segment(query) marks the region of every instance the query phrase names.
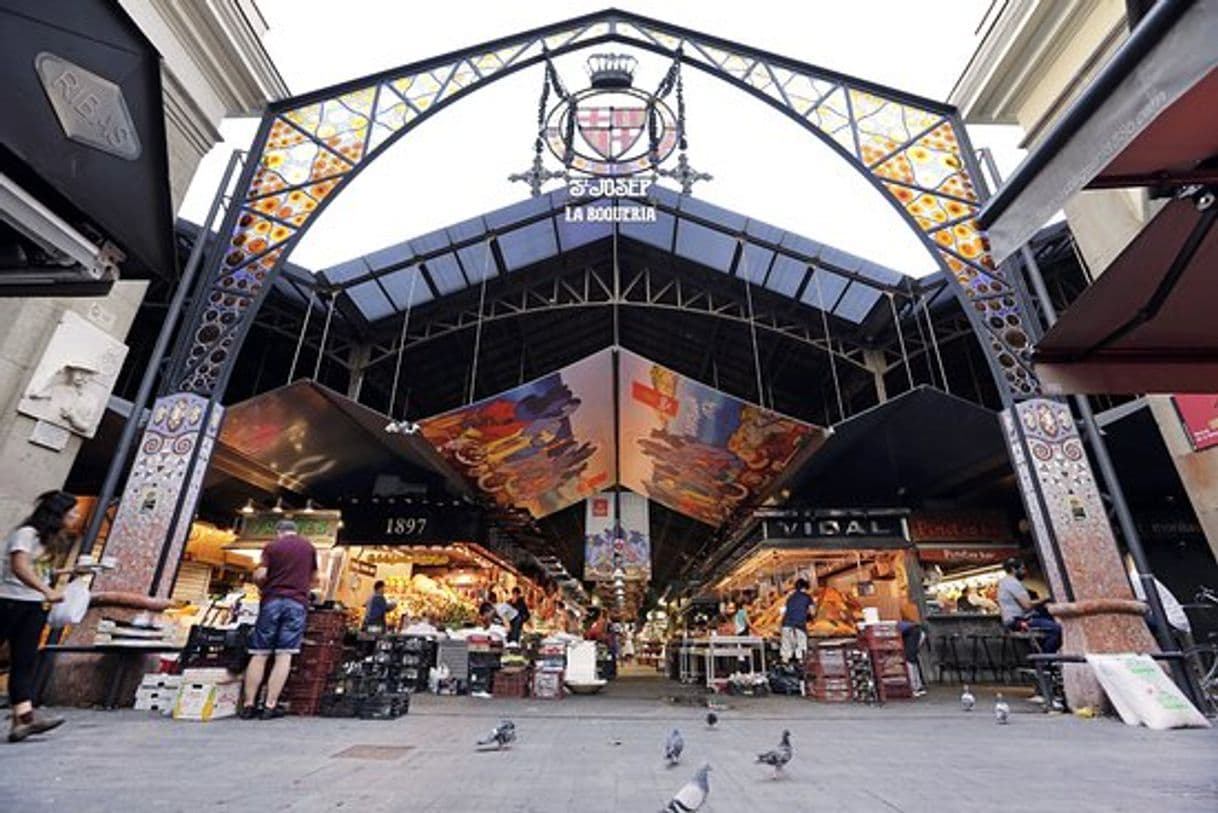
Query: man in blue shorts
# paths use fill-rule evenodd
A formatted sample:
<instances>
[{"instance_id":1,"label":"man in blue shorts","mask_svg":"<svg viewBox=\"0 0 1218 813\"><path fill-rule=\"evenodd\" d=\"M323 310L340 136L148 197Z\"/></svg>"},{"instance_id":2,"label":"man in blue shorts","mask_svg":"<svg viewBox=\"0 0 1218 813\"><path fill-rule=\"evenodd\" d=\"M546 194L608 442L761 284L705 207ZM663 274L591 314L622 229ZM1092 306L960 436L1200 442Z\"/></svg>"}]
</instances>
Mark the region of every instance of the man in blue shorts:
<instances>
[{"instance_id":1,"label":"man in blue shorts","mask_svg":"<svg viewBox=\"0 0 1218 813\"><path fill-rule=\"evenodd\" d=\"M261 719L275 719L285 715L277 703L290 671L292 656L300 652L307 621L310 588L316 583L318 567L315 549L310 542L297 534L297 526L289 519L276 524L276 538L264 548L260 564L253 577L262 592L259 613L249 645L250 659L244 678L244 700L240 713L241 719L252 719L256 714L256 700L266 669L267 662L274 654L274 661L267 684L265 703L261 713Z\"/></svg>"}]
</instances>

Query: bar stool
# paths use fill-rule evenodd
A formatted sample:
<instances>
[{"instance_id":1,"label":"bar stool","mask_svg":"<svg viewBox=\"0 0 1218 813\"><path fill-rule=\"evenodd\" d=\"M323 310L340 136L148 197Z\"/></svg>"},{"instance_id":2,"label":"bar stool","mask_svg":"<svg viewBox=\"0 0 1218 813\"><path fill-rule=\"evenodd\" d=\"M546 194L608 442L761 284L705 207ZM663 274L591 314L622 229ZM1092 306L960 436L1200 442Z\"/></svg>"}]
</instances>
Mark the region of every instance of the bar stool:
<instances>
[{"instance_id":1,"label":"bar stool","mask_svg":"<svg viewBox=\"0 0 1218 813\"><path fill-rule=\"evenodd\" d=\"M996 683L1001 681L1001 669L998 662L994 656L994 652L989 643L996 637L989 633L974 633L969 635L972 649L974 668L974 681L979 671L984 678L984 671L988 669Z\"/></svg>"},{"instance_id":2,"label":"bar stool","mask_svg":"<svg viewBox=\"0 0 1218 813\"><path fill-rule=\"evenodd\" d=\"M936 649L937 653L937 682L944 683L944 673L955 671L957 682L963 681L963 668L957 644L960 638L960 634L947 634L939 637Z\"/></svg>"}]
</instances>

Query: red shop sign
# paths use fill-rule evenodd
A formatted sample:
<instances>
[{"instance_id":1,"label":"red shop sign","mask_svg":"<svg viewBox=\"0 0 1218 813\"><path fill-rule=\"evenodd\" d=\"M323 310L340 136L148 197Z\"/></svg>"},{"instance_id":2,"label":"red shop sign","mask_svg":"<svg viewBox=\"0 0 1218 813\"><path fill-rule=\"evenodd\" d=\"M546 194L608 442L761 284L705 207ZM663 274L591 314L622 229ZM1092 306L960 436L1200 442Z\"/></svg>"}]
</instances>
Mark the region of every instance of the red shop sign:
<instances>
[{"instance_id":1,"label":"red shop sign","mask_svg":"<svg viewBox=\"0 0 1218 813\"><path fill-rule=\"evenodd\" d=\"M1006 515L998 511L982 511L976 512L916 513L909 518L910 538L915 542L1006 542L1012 539L1012 528Z\"/></svg>"},{"instance_id":2,"label":"red shop sign","mask_svg":"<svg viewBox=\"0 0 1218 813\"><path fill-rule=\"evenodd\" d=\"M982 564L1001 561L1019 554L1018 548L1013 546L940 547L918 547L918 557L922 562L940 564L966 564L973 563Z\"/></svg>"},{"instance_id":3,"label":"red shop sign","mask_svg":"<svg viewBox=\"0 0 1218 813\"><path fill-rule=\"evenodd\" d=\"M1218 445L1218 394L1177 394L1172 397L1194 450L1198 451Z\"/></svg>"}]
</instances>

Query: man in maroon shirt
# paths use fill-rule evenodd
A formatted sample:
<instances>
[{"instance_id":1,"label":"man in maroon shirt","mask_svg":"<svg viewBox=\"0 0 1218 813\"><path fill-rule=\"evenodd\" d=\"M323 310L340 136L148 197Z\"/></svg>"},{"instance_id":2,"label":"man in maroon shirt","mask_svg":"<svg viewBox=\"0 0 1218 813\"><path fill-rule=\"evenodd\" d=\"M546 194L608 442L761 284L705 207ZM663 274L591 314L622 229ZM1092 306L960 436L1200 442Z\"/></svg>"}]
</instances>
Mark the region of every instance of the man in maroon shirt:
<instances>
[{"instance_id":1,"label":"man in maroon shirt","mask_svg":"<svg viewBox=\"0 0 1218 813\"><path fill-rule=\"evenodd\" d=\"M306 626L310 590L317 580L317 564L316 551L310 542L297 534L297 526L289 519L276 524L276 539L263 549L260 565L252 577L261 590L260 610L249 644L250 660L244 678L244 703L240 712L241 719L250 719L255 716L256 698L265 673L268 660L273 653L274 661L268 681L265 704L261 714L262 719L275 719L285 714L276 704L290 672L292 655L299 654Z\"/></svg>"}]
</instances>

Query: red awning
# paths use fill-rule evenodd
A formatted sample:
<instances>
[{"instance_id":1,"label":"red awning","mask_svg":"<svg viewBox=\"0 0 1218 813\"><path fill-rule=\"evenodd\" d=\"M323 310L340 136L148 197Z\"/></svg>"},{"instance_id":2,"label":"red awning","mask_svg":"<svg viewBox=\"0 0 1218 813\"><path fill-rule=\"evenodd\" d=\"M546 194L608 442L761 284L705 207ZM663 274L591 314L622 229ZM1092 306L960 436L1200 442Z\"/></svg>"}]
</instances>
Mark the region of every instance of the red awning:
<instances>
[{"instance_id":1,"label":"red awning","mask_svg":"<svg viewBox=\"0 0 1218 813\"><path fill-rule=\"evenodd\" d=\"M1174 200L1158 213L1098 279L1070 307L1035 347L1035 367L1048 393L1214 392L1218 385L1218 229L1213 229L1218 204L1201 213L1192 199Z\"/></svg>"}]
</instances>

